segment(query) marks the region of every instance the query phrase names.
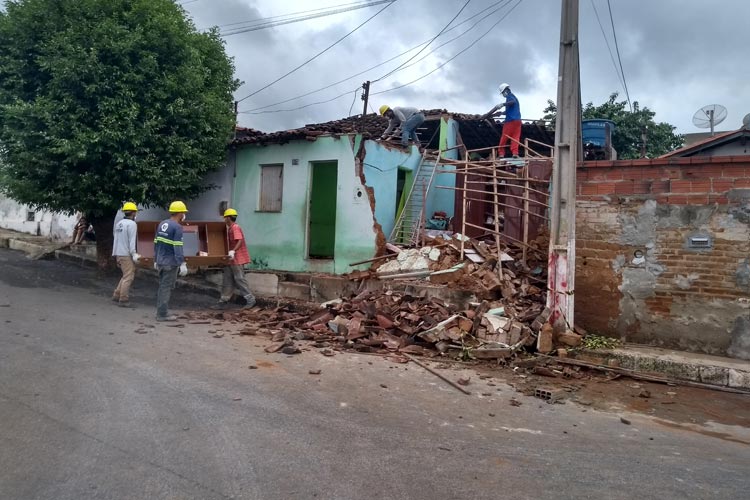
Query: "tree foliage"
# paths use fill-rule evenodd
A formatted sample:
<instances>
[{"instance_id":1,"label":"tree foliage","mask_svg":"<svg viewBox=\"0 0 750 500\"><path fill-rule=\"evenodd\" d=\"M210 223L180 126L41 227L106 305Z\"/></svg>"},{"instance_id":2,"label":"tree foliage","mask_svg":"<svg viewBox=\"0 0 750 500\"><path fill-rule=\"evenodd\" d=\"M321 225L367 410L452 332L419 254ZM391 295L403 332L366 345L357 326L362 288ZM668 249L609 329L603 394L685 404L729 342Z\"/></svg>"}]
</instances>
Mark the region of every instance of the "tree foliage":
<instances>
[{"instance_id":1,"label":"tree foliage","mask_svg":"<svg viewBox=\"0 0 750 500\"><path fill-rule=\"evenodd\" d=\"M231 105L238 83L233 76L234 68L216 31L200 34L180 6L172 0L9 0L0 18L0 189L14 199L41 209L70 213L80 210L96 220L111 220L123 201L162 206L174 199L191 198L204 191L203 176L222 165L235 122Z\"/></svg>"},{"instance_id":2,"label":"tree foliage","mask_svg":"<svg viewBox=\"0 0 750 500\"><path fill-rule=\"evenodd\" d=\"M633 102L633 111L628 110L627 101L617 101L618 93L613 93L605 103L595 106L591 101L582 108L582 119L609 119L615 123L615 130L612 137L612 142L619 159L640 159L644 132L646 137L646 157L653 157L659 156L682 146L684 140L682 136L674 133L676 128L670 124L664 122L656 123L653 119L656 114L647 107L641 108L637 101ZM548 106L545 110L544 119L554 121L557 113L557 107L553 101L548 100Z\"/></svg>"}]
</instances>

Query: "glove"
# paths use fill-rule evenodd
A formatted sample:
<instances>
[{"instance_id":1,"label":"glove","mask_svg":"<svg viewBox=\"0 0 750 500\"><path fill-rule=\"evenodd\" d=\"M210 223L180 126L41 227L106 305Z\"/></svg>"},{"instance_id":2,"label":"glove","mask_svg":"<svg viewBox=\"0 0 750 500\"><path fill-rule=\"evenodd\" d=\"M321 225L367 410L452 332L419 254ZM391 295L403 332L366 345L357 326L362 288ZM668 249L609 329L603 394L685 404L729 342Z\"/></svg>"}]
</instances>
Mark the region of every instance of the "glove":
<instances>
[{"instance_id":1,"label":"glove","mask_svg":"<svg viewBox=\"0 0 750 500\"><path fill-rule=\"evenodd\" d=\"M180 265L179 270L179 276L185 276L189 273L188 272L187 266L185 262L184 262Z\"/></svg>"},{"instance_id":2,"label":"glove","mask_svg":"<svg viewBox=\"0 0 750 500\"><path fill-rule=\"evenodd\" d=\"M139 261L141 257L140 254L136 253L134 253L133 255L132 253L132 258L133 262L137 264Z\"/></svg>"},{"instance_id":3,"label":"glove","mask_svg":"<svg viewBox=\"0 0 750 500\"><path fill-rule=\"evenodd\" d=\"M234 259L235 255L235 251L233 250L229 250L228 253L228 255L230 259Z\"/></svg>"}]
</instances>

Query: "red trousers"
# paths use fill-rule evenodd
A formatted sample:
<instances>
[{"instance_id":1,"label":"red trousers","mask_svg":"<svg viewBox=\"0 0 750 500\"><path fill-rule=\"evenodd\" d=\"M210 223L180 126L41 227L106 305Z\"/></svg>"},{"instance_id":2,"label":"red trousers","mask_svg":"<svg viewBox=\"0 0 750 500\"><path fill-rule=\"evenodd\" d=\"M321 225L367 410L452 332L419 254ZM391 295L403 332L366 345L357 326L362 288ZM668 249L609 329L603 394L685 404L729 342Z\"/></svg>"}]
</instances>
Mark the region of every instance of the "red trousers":
<instances>
[{"instance_id":1,"label":"red trousers","mask_svg":"<svg viewBox=\"0 0 750 500\"><path fill-rule=\"evenodd\" d=\"M515 120L508 122L504 122L502 130L502 134L499 145L498 153L500 157L506 156L506 151L507 145L510 141L510 150L512 154L517 156L519 152L519 144L521 132L521 127L522 123L521 120Z\"/></svg>"}]
</instances>

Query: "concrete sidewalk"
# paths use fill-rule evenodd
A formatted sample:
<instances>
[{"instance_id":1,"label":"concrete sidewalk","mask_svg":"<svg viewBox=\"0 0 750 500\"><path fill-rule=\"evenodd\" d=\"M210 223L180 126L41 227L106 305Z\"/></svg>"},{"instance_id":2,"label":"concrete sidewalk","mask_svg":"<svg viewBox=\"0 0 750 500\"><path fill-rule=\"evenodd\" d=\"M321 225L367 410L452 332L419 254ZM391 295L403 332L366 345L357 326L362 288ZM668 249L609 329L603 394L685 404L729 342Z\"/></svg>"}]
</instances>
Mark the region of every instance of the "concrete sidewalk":
<instances>
[{"instance_id":1,"label":"concrete sidewalk","mask_svg":"<svg viewBox=\"0 0 750 500\"><path fill-rule=\"evenodd\" d=\"M584 351L576 358L606 365L610 364L648 374L658 374L676 379L725 387L750 390L750 361L653 347L628 345L612 350ZM0 229L0 248L8 248L23 251L32 256L54 251L55 258L88 267L96 267L95 245L81 245L67 249L58 249L64 242L50 240L46 238ZM294 277L287 276L288 282L280 282L278 276L273 273L253 273L256 278L250 281L261 287L255 292L260 296L302 300L296 288L285 287L283 283L293 283ZM336 290L344 291L341 284L353 284L339 277L319 276L311 281L309 276L303 276L310 283L301 283L307 287L305 300L329 300ZM190 288L215 297L219 295L218 286L199 275L178 280L178 286ZM154 275L150 269L139 269L139 273ZM368 283L368 289L377 286L376 282ZM448 301L452 297L441 297ZM310 295L309 288L315 292Z\"/></svg>"},{"instance_id":2,"label":"concrete sidewalk","mask_svg":"<svg viewBox=\"0 0 750 500\"><path fill-rule=\"evenodd\" d=\"M574 357L583 361L589 361L604 365L615 366L648 374L654 374L663 375L674 379L732 388L750 390L750 361L724 357L644 346L625 346L610 350L587 350Z\"/></svg>"}]
</instances>

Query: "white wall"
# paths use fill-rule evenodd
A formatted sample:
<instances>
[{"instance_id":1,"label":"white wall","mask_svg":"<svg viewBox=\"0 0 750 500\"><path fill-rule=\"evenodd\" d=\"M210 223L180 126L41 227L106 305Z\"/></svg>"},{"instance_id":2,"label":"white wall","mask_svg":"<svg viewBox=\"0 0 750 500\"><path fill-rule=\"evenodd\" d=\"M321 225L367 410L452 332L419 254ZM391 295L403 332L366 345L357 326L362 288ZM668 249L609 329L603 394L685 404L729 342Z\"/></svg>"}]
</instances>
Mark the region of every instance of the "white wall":
<instances>
[{"instance_id":1,"label":"white wall","mask_svg":"<svg viewBox=\"0 0 750 500\"><path fill-rule=\"evenodd\" d=\"M31 208L27 205L22 204L0 195L0 228L9 229L30 234L50 237L55 240L72 240L73 229L76 222L76 217L52 212L34 212L34 221L27 221L27 215Z\"/></svg>"}]
</instances>

